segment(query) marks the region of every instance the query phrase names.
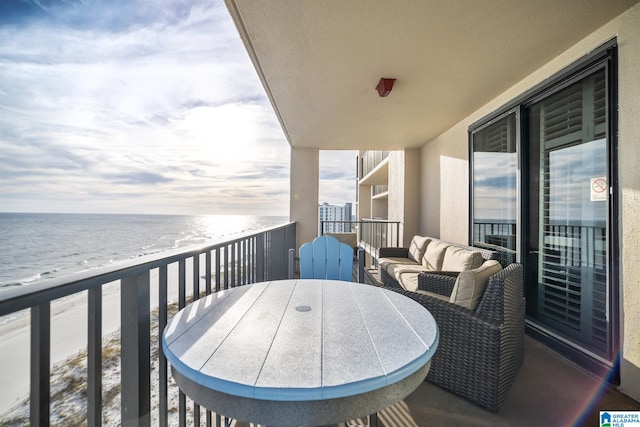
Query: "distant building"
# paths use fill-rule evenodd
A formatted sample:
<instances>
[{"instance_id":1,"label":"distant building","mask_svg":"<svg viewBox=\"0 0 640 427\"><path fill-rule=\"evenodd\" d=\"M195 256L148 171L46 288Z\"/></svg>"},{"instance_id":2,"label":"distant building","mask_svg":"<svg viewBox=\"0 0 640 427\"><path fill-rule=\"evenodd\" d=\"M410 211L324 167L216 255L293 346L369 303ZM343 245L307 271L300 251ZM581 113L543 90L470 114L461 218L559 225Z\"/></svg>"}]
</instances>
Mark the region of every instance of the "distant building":
<instances>
[{"instance_id":1,"label":"distant building","mask_svg":"<svg viewBox=\"0 0 640 427\"><path fill-rule=\"evenodd\" d=\"M330 205L325 201L318 209L319 215L319 228L318 233L319 235L325 232L348 232L352 231L352 224L344 222L352 221L352 203L346 203L342 206Z\"/></svg>"}]
</instances>

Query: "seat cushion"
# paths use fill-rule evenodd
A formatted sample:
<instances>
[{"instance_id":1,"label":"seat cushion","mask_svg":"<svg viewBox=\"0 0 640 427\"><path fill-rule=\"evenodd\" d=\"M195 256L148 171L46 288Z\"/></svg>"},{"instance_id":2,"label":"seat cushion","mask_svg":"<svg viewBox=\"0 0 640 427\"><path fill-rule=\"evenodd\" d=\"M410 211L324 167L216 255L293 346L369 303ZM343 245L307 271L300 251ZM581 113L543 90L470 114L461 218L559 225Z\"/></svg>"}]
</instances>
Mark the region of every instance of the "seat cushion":
<instances>
[{"instance_id":1,"label":"seat cushion","mask_svg":"<svg viewBox=\"0 0 640 427\"><path fill-rule=\"evenodd\" d=\"M471 251L466 249L453 246L447 247L445 252L441 270L444 271L453 271L455 272L469 270L480 267L484 261L480 252L476 251Z\"/></svg>"},{"instance_id":2,"label":"seat cushion","mask_svg":"<svg viewBox=\"0 0 640 427\"><path fill-rule=\"evenodd\" d=\"M424 255L427 246L431 240L430 238L426 237L419 236L415 235L412 239L410 244L408 253L411 260L420 263Z\"/></svg>"},{"instance_id":3,"label":"seat cushion","mask_svg":"<svg viewBox=\"0 0 640 427\"><path fill-rule=\"evenodd\" d=\"M415 263L413 264L393 264L389 265L386 271L393 277L400 282L400 274L405 273L419 273L424 271L424 267L420 264Z\"/></svg>"},{"instance_id":4,"label":"seat cushion","mask_svg":"<svg viewBox=\"0 0 640 427\"><path fill-rule=\"evenodd\" d=\"M389 275L393 276L393 271L396 266L407 265L420 265L418 262L412 261L407 258L401 257L387 257L378 259L378 264L379 268L385 270Z\"/></svg>"},{"instance_id":5,"label":"seat cushion","mask_svg":"<svg viewBox=\"0 0 640 427\"><path fill-rule=\"evenodd\" d=\"M422 264L426 270L437 271L442 271L442 264L446 250L449 245L439 240L433 239L427 246L424 255L422 259Z\"/></svg>"},{"instance_id":6,"label":"seat cushion","mask_svg":"<svg viewBox=\"0 0 640 427\"><path fill-rule=\"evenodd\" d=\"M459 305L471 310L475 310L486 288L490 276L499 272L502 268L499 262L495 260L489 260L484 262L481 266L475 269L460 272L457 278L449 300L449 302Z\"/></svg>"},{"instance_id":7,"label":"seat cushion","mask_svg":"<svg viewBox=\"0 0 640 427\"><path fill-rule=\"evenodd\" d=\"M418 290L418 278L419 272L414 272L406 271L404 272L400 272L397 277L398 282L405 290L409 291L414 292Z\"/></svg>"}]
</instances>

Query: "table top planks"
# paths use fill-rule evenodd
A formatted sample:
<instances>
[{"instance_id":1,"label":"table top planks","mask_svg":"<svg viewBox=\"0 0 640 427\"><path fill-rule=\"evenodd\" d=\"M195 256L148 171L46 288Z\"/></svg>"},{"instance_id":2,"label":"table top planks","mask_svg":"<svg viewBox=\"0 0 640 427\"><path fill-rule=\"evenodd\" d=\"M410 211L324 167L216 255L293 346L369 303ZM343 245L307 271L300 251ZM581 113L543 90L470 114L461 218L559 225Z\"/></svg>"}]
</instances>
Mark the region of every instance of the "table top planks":
<instances>
[{"instance_id":1,"label":"table top planks","mask_svg":"<svg viewBox=\"0 0 640 427\"><path fill-rule=\"evenodd\" d=\"M331 399L357 395L381 388L404 379L424 366L437 350L438 328L431 314L418 303L397 293L372 286L342 281L299 279L264 282L234 288L212 294L185 307L170 320L163 334L163 349L169 363L182 375L201 386L231 395L255 399L283 401L298 401Z\"/></svg>"}]
</instances>

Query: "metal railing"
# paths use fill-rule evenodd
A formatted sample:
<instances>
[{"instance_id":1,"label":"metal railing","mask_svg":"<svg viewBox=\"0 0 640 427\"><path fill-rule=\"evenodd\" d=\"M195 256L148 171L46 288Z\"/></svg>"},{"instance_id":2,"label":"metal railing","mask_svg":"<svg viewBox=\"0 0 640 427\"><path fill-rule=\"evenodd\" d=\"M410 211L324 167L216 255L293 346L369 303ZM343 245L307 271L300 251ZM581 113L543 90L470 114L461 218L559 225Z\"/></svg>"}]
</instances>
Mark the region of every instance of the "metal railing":
<instances>
[{"instance_id":1,"label":"metal railing","mask_svg":"<svg viewBox=\"0 0 640 427\"><path fill-rule=\"evenodd\" d=\"M30 309L30 425L35 426L50 425L51 387L50 380L52 302L87 290L87 374L83 379L86 384L86 426L102 426L103 414L102 356L103 350L103 288L115 281L120 283L120 377L121 413L118 426L149 426L151 422L151 381L157 381L159 398L157 418L161 427L169 424L168 398L169 380L166 360L161 351L157 351L158 378L151 378L151 364L150 347L152 339L157 339L159 347L163 329L167 323L170 295L176 295L179 309L199 297L224 289L261 281L287 278L288 249L296 246L296 224L293 222L220 243L204 245L138 258L119 265L7 290L0 293L0 318L25 309ZM203 414L207 426L219 426L227 421L193 403L193 425L200 425ZM151 336L151 292L158 301L158 337ZM187 425L187 400L185 395L179 392L178 425ZM189 281L193 289L186 289Z\"/></svg>"},{"instance_id":2,"label":"metal railing","mask_svg":"<svg viewBox=\"0 0 640 427\"><path fill-rule=\"evenodd\" d=\"M400 240L400 222L387 220L362 218L364 219L353 221L321 221L320 228L322 234L339 230L344 233L355 233L358 244L361 247L371 256L373 265L377 265L378 251L380 247L399 247L401 243Z\"/></svg>"}]
</instances>

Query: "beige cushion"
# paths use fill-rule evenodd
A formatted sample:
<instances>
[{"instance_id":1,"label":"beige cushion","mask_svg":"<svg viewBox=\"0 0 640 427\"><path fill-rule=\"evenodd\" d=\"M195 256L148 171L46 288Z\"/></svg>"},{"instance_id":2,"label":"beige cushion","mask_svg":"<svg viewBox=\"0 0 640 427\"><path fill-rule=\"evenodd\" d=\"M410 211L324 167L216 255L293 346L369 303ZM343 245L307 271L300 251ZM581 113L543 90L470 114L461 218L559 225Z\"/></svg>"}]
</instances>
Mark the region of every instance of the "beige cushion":
<instances>
[{"instance_id":1,"label":"beige cushion","mask_svg":"<svg viewBox=\"0 0 640 427\"><path fill-rule=\"evenodd\" d=\"M416 234L413 238L410 244L408 255L410 260L420 263L424 255L426 248L429 243L431 239L427 237L417 236Z\"/></svg>"},{"instance_id":2,"label":"beige cushion","mask_svg":"<svg viewBox=\"0 0 640 427\"><path fill-rule=\"evenodd\" d=\"M499 272L502 268L499 262L495 260L489 260L484 262L481 266L475 269L460 272L455 283L450 297L449 302L459 305L471 310L475 310L486 288L489 277Z\"/></svg>"},{"instance_id":3,"label":"beige cushion","mask_svg":"<svg viewBox=\"0 0 640 427\"><path fill-rule=\"evenodd\" d=\"M424 271L424 267L420 264L396 264L392 265L389 265L386 271L393 277L400 282L400 275L403 273L418 273Z\"/></svg>"},{"instance_id":4,"label":"beige cushion","mask_svg":"<svg viewBox=\"0 0 640 427\"><path fill-rule=\"evenodd\" d=\"M384 270L392 276L393 276L393 270L396 266L409 265L421 265L415 262L403 257L386 257L378 259L378 264L379 268Z\"/></svg>"},{"instance_id":5,"label":"beige cushion","mask_svg":"<svg viewBox=\"0 0 640 427\"><path fill-rule=\"evenodd\" d=\"M433 239L427 246L424 256L422 259L422 264L426 270L437 271L442 271L442 264L446 250L449 245L438 240Z\"/></svg>"},{"instance_id":6,"label":"beige cushion","mask_svg":"<svg viewBox=\"0 0 640 427\"><path fill-rule=\"evenodd\" d=\"M419 272L412 272L406 271L400 273L397 278L399 283L405 290L414 292L418 290L418 278Z\"/></svg>"},{"instance_id":7,"label":"beige cushion","mask_svg":"<svg viewBox=\"0 0 640 427\"><path fill-rule=\"evenodd\" d=\"M446 249L441 270L444 271L456 271L454 272L469 270L482 266L483 260L481 253L476 251L471 251L466 249L453 246L450 246Z\"/></svg>"}]
</instances>

